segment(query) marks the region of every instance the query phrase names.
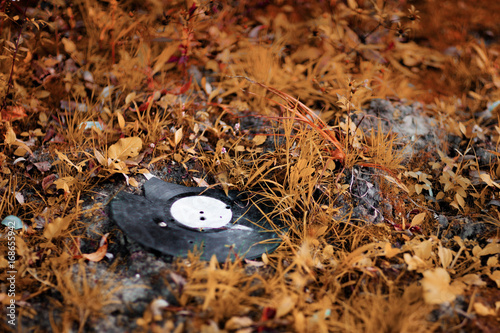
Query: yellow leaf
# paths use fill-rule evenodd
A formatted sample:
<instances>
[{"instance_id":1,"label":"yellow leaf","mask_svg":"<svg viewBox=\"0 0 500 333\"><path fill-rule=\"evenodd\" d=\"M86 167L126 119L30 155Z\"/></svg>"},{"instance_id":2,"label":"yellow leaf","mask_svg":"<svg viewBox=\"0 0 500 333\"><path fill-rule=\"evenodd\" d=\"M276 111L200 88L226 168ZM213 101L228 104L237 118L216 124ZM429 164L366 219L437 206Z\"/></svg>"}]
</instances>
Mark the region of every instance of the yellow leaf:
<instances>
[{"instance_id":1,"label":"yellow leaf","mask_svg":"<svg viewBox=\"0 0 500 333\"><path fill-rule=\"evenodd\" d=\"M500 252L500 243L491 243L486 246L480 251L477 254L478 257L481 256L489 255L494 254L499 254Z\"/></svg>"},{"instance_id":2,"label":"yellow leaf","mask_svg":"<svg viewBox=\"0 0 500 333\"><path fill-rule=\"evenodd\" d=\"M481 316L496 316L496 311L493 309L488 307L481 303L477 302L475 302L473 306L476 313Z\"/></svg>"},{"instance_id":3,"label":"yellow leaf","mask_svg":"<svg viewBox=\"0 0 500 333\"><path fill-rule=\"evenodd\" d=\"M269 161L264 162L264 164L257 170L255 172L247 181L247 186L248 184L252 185L252 181L257 177L263 173L264 171L268 169L268 167L274 162L271 160L267 160Z\"/></svg>"},{"instance_id":4,"label":"yellow leaf","mask_svg":"<svg viewBox=\"0 0 500 333\"><path fill-rule=\"evenodd\" d=\"M14 130L9 126L5 135L5 143L9 145L9 146L15 144L15 143L17 139Z\"/></svg>"},{"instance_id":5,"label":"yellow leaf","mask_svg":"<svg viewBox=\"0 0 500 333\"><path fill-rule=\"evenodd\" d=\"M82 172L82 170L81 166L78 166L73 163L67 156L60 152L56 149L55 151L57 155L60 160L65 162L71 166L73 166L78 172Z\"/></svg>"},{"instance_id":6,"label":"yellow leaf","mask_svg":"<svg viewBox=\"0 0 500 333\"><path fill-rule=\"evenodd\" d=\"M295 306L295 299L290 296L285 296L280 300L279 304L276 309L276 318L279 318L285 315L291 311Z\"/></svg>"},{"instance_id":7,"label":"yellow leaf","mask_svg":"<svg viewBox=\"0 0 500 333\"><path fill-rule=\"evenodd\" d=\"M488 258L487 262L487 266L490 267L494 267L498 266L499 262L498 258L495 256L491 256L493 257Z\"/></svg>"},{"instance_id":8,"label":"yellow leaf","mask_svg":"<svg viewBox=\"0 0 500 333\"><path fill-rule=\"evenodd\" d=\"M465 206L465 202L462 196L457 193L455 194L455 198L456 202L460 205L460 207L464 208Z\"/></svg>"},{"instance_id":9,"label":"yellow leaf","mask_svg":"<svg viewBox=\"0 0 500 333\"><path fill-rule=\"evenodd\" d=\"M125 121L123 115L122 116L121 112L117 111L115 113L117 117L118 123L121 130L123 130L125 127Z\"/></svg>"},{"instance_id":10,"label":"yellow leaf","mask_svg":"<svg viewBox=\"0 0 500 333\"><path fill-rule=\"evenodd\" d=\"M224 171L220 173L217 176L218 179L221 184L226 195L227 197L229 189L228 178L226 171Z\"/></svg>"},{"instance_id":11,"label":"yellow leaf","mask_svg":"<svg viewBox=\"0 0 500 333\"><path fill-rule=\"evenodd\" d=\"M232 317L226 322L225 326L225 330L233 331L249 327L254 323L252 319L248 317Z\"/></svg>"},{"instance_id":12,"label":"yellow leaf","mask_svg":"<svg viewBox=\"0 0 500 333\"><path fill-rule=\"evenodd\" d=\"M423 213L417 214L412 220L411 225L412 227L415 226L419 225L424 221L426 214L424 211Z\"/></svg>"},{"instance_id":13,"label":"yellow leaf","mask_svg":"<svg viewBox=\"0 0 500 333\"><path fill-rule=\"evenodd\" d=\"M452 251L446 248L445 248L440 244L439 243L438 251L438 255L440 259L441 264L443 268L448 268L453 259L453 255Z\"/></svg>"},{"instance_id":14,"label":"yellow leaf","mask_svg":"<svg viewBox=\"0 0 500 333\"><path fill-rule=\"evenodd\" d=\"M169 47L165 48L155 60L156 62L153 68L153 73L151 74L154 74L161 70L162 68L165 64L170 58L178 49L178 44L173 43Z\"/></svg>"},{"instance_id":15,"label":"yellow leaf","mask_svg":"<svg viewBox=\"0 0 500 333\"><path fill-rule=\"evenodd\" d=\"M316 230L315 236L318 237L319 237L324 234L327 230L328 229L328 225L323 225L325 226L322 226Z\"/></svg>"},{"instance_id":16,"label":"yellow leaf","mask_svg":"<svg viewBox=\"0 0 500 333\"><path fill-rule=\"evenodd\" d=\"M183 135L183 129L182 127L178 129L175 133L174 138L174 142L176 146L179 144L182 139Z\"/></svg>"},{"instance_id":17,"label":"yellow leaf","mask_svg":"<svg viewBox=\"0 0 500 333\"><path fill-rule=\"evenodd\" d=\"M391 244L392 243L386 242L384 248L384 256L387 258L391 258L400 253L401 251L397 248L393 248Z\"/></svg>"},{"instance_id":18,"label":"yellow leaf","mask_svg":"<svg viewBox=\"0 0 500 333\"><path fill-rule=\"evenodd\" d=\"M182 155L177 153L175 153L174 156L174 160L179 163L183 162L182 161Z\"/></svg>"},{"instance_id":19,"label":"yellow leaf","mask_svg":"<svg viewBox=\"0 0 500 333\"><path fill-rule=\"evenodd\" d=\"M463 123L459 122L459 128L463 135L466 136L467 132L467 131Z\"/></svg>"},{"instance_id":20,"label":"yellow leaf","mask_svg":"<svg viewBox=\"0 0 500 333\"><path fill-rule=\"evenodd\" d=\"M262 257L262 260L265 265L269 265L269 261L268 257L266 253L263 253L261 259Z\"/></svg>"},{"instance_id":21,"label":"yellow leaf","mask_svg":"<svg viewBox=\"0 0 500 333\"><path fill-rule=\"evenodd\" d=\"M131 102L135 100L136 94L135 92L131 92L133 93L129 93L126 97L125 102L127 105ZM117 113L119 113L118 111Z\"/></svg>"},{"instance_id":22,"label":"yellow leaf","mask_svg":"<svg viewBox=\"0 0 500 333\"><path fill-rule=\"evenodd\" d=\"M496 270L492 272L494 273L487 273L488 277L496 283L498 289L499 287L500 289L500 270Z\"/></svg>"},{"instance_id":23,"label":"yellow leaf","mask_svg":"<svg viewBox=\"0 0 500 333\"><path fill-rule=\"evenodd\" d=\"M150 165L155 163L161 160L166 159L170 157L170 155L163 155L156 157L151 160L149 164Z\"/></svg>"},{"instance_id":24,"label":"yellow leaf","mask_svg":"<svg viewBox=\"0 0 500 333\"><path fill-rule=\"evenodd\" d=\"M456 297L457 295L461 294L462 290L461 286L455 285L450 285L451 279L447 271L443 268L438 268L434 270L428 270L423 273L423 278L421 282L423 289L424 299L427 304L439 304L452 302Z\"/></svg>"},{"instance_id":25,"label":"yellow leaf","mask_svg":"<svg viewBox=\"0 0 500 333\"><path fill-rule=\"evenodd\" d=\"M412 246L413 251L415 252L415 255L424 260L429 260L433 254L433 243L432 239L428 239L428 240L423 241L416 245Z\"/></svg>"},{"instance_id":26,"label":"yellow leaf","mask_svg":"<svg viewBox=\"0 0 500 333\"><path fill-rule=\"evenodd\" d=\"M52 222L46 224L44 230L43 236L49 240L59 236L61 232L67 229L72 219L71 216L67 216L63 218L58 217Z\"/></svg>"},{"instance_id":27,"label":"yellow leaf","mask_svg":"<svg viewBox=\"0 0 500 333\"><path fill-rule=\"evenodd\" d=\"M129 182L130 185L134 187L138 187L139 185L139 183L134 179L136 178L130 177Z\"/></svg>"},{"instance_id":28,"label":"yellow leaf","mask_svg":"<svg viewBox=\"0 0 500 333\"><path fill-rule=\"evenodd\" d=\"M114 160L125 160L128 158L137 156L142 148L142 140L138 137L130 137L128 138L122 138L116 143L109 147L108 152L108 157Z\"/></svg>"},{"instance_id":29,"label":"yellow leaf","mask_svg":"<svg viewBox=\"0 0 500 333\"><path fill-rule=\"evenodd\" d=\"M18 139L17 139L14 131L11 127L7 125L7 130L5 136L5 143L7 143L10 147L10 145L14 145L18 146L28 152L33 156L33 154L31 150L25 143ZM17 155L15 156L20 156L25 155L23 154L21 155Z\"/></svg>"},{"instance_id":30,"label":"yellow leaf","mask_svg":"<svg viewBox=\"0 0 500 333\"><path fill-rule=\"evenodd\" d=\"M332 245L327 245L323 250L322 254L325 259L329 259L333 257L334 253L334 249Z\"/></svg>"},{"instance_id":31,"label":"yellow leaf","mask_svg":"<svg viewBox=\"0 0 500 333\"><path fill-rule=\"evenodd\" d=\"M472 285L481 287L486 285L486 282L482 280L480 276L477 274L467 274L460 279L461 281L468 285Z\"/></svg>"},{"instance_id":32,"label":"yellow leaf","mask_svg":"<svg viewBox=\"0 0 500 333\"><path fill-rule=\"evenodd\" d=\"M70 54L76 51L77 49L76 44L68 38L65 37L61 40L64 46L65 51Z\"/></svg>"},{"instance_id":33,"label":"yellow leaf","mask_svg":"<svg viewBox=\"0 0 500 333\"><path fill-rule=\"evenodd\" d=\"M262 144L266 141L267 137L266 135L257 135L251 140L253 141L256 146L257 144L257 146Z\"/></svg>"},{"instance_id":34,"label":"yellow leaf","mask_svg":"<svg viewBox=\"0 0 500 333\"><path fill-rule=\"evenodd\" d=\"M300 172L300 177L302 177L304 178L309 176L313 174L311 173L314 173L315 169L312 167L307 167L303 169Z\"/></svg>"},{"instance_id":35,"label":"yellow leaf","mask_svg":"<svg viewBox=\"0 0 500 333\"><path fill-rule=\"evenodd\" d=\"M347 2L349 7L354 10L358 8L358 5L356 1L354 0L348 0Z\"/></svg>"},{"instance_id":36,"label":"yellow leaf","mask_svg":"<svg viewBox=\"0 0 500 333\"><path fill-rule=\"evenodd\" d=\"M407 253L404 254L404 259L406 263L408 266L408 271L417 270L423 269L427 267L427 265L422 259L415 255L413 256Z\"/></svg>"},{"instance_id":37,"label":"yellow leaf","mask_svg":"<svg viewBox=\"0 0 500 333\"><path fill-rule=\"evenodd\" d=\"M396 180L396 179L390 176L386 175L383 176L390 182L395 184L403 190L408 193L410 193L409 189L401 182Z\"/></svg>"},{"instance_id":38,"label":"yellow leaf","mask_svg":"<svg viewBox=\"0 0 500 333\"><path fill-rule=\"evenodd\" d=\"M98 150L94 149L94 154L96 158L99 163L100 164L104 166L108 166L106 158L101 154Z\"/></svg>"},{"instance_id":39,"label":"yellow leaf","mask_svg":"<svg viewBox=\"0 0 500 333\"><path fill-rule=\"evenodd\" d=\"M24 156L27 152L27 150L21 147L19 147L14 151L14 155L17 156Z\"/></svg>"},{"instance_id":40,"label":"yellow leaf","mask_svg":"<svg viewBox=\"0 0 500 333\"><path fill-rule=\"evenodd\" d=\"M46 98L50 96L50 92L45 90L41 90L43 91L36 91L35 93L35 97L38 97L36 98L41 99Z\"/></svg>"},{"instance_id":41,"label":"yellow leaf","mask_svg":"<svg viewBox=\"0 0 500 333\"><path fill-rule=\"evenodd\" d=\"M70 176L65 176L67 177L62 177L54 181L54 185L55 184L57 189L63 189L65 193L70 193L69 186L74 184L75 182L75 178Z\"/></svg>"},{"instance_id":42,"label":"yellow leaf","mask_svg":"<svg viewBox=\"0 0 500 333\"><path fill-rule=\"evenodd\" d=\"M480 176L481 180L482 180L489 186L494 186L498 188L500 188L500 185L495 182L492 180L490 175L486 173L481 173Z\"/></svg>"}]
</instances>

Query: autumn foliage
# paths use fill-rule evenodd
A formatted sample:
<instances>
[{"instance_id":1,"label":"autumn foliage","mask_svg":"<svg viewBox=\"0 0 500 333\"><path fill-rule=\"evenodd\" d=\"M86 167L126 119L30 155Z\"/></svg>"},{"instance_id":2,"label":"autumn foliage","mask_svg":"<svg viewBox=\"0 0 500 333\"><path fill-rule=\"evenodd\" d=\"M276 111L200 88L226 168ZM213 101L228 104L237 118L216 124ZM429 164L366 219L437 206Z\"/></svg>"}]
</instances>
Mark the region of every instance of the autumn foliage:
<instances>
[{"instance_id":1,"label":"autumn foliage","mask_svg":"<svg viewBox=\"0 0 500 333\"><path fill-rule=\"evenodd\" d=\"M496 1L379 0L173 1L146 0L10 1L0 1L0 138L0 217L17 216L24 224L15 232L17 328L1 321L1 330L62 331L88 331L108 320L114 328L132 331L219 332L446 332L456 330L494 332L498 326L500 275L499 265L500 125L500 7ZM273 202L274 211L288 226L279 249L256 260L201 261L196 250L186 258L165 258L141 248L128 247L122 232L109 220L108 202L121 190L140 194L142 184L152 175L183 185L247 191ZM143 255L149 259L148 275L128 269ZM144 288L144 297L133 302L124 301L127 289ZM7 226L1 225L0 253L8 253ZM5 281L9 261L1 255L0 278ZM0 289L1 315L10 299L4 289Z\"/></svg>"}]
</instances>

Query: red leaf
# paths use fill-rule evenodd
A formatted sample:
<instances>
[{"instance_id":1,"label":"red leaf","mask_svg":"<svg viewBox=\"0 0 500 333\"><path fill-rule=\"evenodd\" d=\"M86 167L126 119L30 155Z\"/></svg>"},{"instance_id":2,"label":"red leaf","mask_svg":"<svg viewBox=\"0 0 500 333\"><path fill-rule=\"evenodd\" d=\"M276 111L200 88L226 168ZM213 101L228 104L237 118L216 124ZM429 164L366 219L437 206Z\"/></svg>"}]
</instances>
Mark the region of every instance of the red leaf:
<instances>
[{"instance_id":1,"label":"red leaf","mask_svg":"<svg viewBox=\"0 0 500 333\"><path fill-rule=\"evenodd\" d=\"M42 181L42 187L45 192L49 186L53 184L53 182L59 177L55 174L51 174L51 175L44 177Z\"/></svg>"}]
</instances>

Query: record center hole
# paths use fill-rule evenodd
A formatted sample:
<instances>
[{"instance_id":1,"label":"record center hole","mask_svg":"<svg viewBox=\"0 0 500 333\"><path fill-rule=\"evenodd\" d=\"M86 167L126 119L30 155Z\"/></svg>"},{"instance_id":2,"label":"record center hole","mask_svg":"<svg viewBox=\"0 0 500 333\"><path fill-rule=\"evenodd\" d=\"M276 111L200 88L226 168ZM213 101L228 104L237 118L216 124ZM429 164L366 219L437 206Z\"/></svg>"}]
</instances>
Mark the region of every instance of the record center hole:
<instances>
[{"instance_id":1,"label":"record center hole","mask_svg":"<svg viewBox=\"0 0 500 333\"><path fill-rule=\"evenodd\" d=\"M201 219L202 221L206 219L205 217L200 217L200 221Z\"/></svg>"}]
</instances>

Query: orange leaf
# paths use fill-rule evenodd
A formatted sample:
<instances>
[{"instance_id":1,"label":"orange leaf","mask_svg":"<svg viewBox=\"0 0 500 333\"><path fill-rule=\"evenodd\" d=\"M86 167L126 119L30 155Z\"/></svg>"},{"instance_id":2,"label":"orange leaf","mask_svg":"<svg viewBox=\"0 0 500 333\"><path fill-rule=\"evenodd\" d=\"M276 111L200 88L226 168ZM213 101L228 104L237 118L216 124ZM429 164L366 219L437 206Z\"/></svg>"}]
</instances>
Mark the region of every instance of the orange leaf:
<instances>
[{"instance_id":1,"label":"orange leaf","mask_svg":"<svg viewBox=\"0 0 500 333\"><path fill-rule=\"evenodd\" d=\"M7 106L6 109L1 111L1 119L7 121L12 121L16 120L21 119L27 116L27 115L24 108L20 106Z\"/></svg>"},{"instance_id":2,"label":"orange leaf","mask_svg":"<svg viewBox=\"0 0 500 333\"><path fill-rule=\"evenodd\" d=\"M110 234L108 233L104 235L103 235L101 239L100 246L94 253L86 254L82 254L82 257L90 261L98 262L99 261L103 259L107 252L108 245L107 236Z\"/></svg>"}]
</instances>

